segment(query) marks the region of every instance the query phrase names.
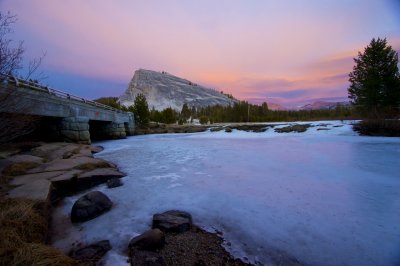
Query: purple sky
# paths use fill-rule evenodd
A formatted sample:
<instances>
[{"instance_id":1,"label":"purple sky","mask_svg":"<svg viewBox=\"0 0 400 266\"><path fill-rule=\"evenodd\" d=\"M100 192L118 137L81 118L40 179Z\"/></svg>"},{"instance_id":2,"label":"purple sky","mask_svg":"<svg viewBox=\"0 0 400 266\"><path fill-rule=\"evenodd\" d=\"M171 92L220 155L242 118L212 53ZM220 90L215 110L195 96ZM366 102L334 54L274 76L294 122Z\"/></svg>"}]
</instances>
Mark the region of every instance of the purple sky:
<instances>
[{"instance_id":1,"label":"purple sky","mask_svg":"<svg viewBox=\"0 0 400 266\"><path fill-rule=\"evenodd\" d=\"M0 0L1 11L10 11L18 16L18 21L14 28L13 39L25 41L27 60L38 56L44 51L48 52L42 67L48 77L44 82L53 87L81 96L93 99L104 96L118 96L123 93L135 70L141 68L167 72L225 92L232 93L235 97L257 103L264 101L293 105L317 99L341 100L347 98L348 74L352 69L353 59L374 37L386 38L395 49L400 50L400 5L398 0L261 0L239 0L165 1L159 0L139 1L129 0L109 1L103 0L37 0L33 1L19 0Z\"/></svg>"}]
</instances>

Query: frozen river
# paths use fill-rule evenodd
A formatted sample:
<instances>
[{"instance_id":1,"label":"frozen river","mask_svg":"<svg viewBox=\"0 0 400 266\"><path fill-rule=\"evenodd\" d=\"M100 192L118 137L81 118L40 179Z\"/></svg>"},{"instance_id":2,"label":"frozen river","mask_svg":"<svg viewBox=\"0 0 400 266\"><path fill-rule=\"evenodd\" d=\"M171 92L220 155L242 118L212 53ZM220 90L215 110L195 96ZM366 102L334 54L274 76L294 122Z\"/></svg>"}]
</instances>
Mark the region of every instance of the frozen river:
<instances>
[{"instance_id":1,"label":"frozen river","mask_svg":"<svg viewBox=\"0 0 400 266\"><path fill-rule=\"evenodd\" d=\"M124 186L108 190L105 185L94 188L107 194L115 204L110 212L78 226L66 225L65 233L53 245L64 248L76 239L82 239L88 242L110 238L113 248L107 256L107 265L125 264L126 258L122 255L131 237L150 229L152 214L172 209L186 210L192 214L195 223L210 231L217 230L223 232L228 250L238 257L246 257L250 262L267 264L279 257L296 257L302 264L313 265L400 265L400 138L362 137L353 132L350 125L339 122L326 122L328 130L318 130L318 126L310 128L305 133L275 133L272 128L262 133L235 131L231 133L219 132L207 132L192 134L172 134L137 136L126 139L98 143L106 149L96 156L116 163L128 176L123 178ZM64 199L64 205L56 211L68 215L74 202L81 194Z\"/></svg>"}]
</instances>

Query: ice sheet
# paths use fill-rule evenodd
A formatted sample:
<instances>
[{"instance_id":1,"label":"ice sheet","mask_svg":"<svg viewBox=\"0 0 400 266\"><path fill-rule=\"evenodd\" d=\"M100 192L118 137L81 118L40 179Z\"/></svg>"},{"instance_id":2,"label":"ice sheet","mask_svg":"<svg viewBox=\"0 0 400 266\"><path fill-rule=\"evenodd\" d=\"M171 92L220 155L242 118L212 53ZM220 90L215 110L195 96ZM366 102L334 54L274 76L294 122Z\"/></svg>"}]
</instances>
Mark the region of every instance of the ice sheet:
<instances>
[{"instance_id":1,"label":"ice sheet","mask_svg":"<svg viewBox=\"0 0 400 266\"><path fill-rule=\"evenodd\" d=\"M108 190L104 185L94 188L107 194L115 204L111 211L93 220L73 227L67 217L75 200L82 194L67 198L57 212L55 224L64 229L54 236L54 245L66 251L75 240L89 242L109 238L114 248L107 258L108 265L115 265L116 261L124 262L124 256L129 239L151 227L152 214L172 209L181 209L191 213L196 223L209 230L222 231L226 240L231 245L225 247L238 257L246 257L253 263L270 263L282 256L294 257L304 264L321 265L400 265L400 138L362 137L354 133L349 122L328 121L313 123L313 125L327 123L330 130L317 131L318 126L310 128L305 133L276 133L272 128L262 133L254 133L235 130L231 133L222 132L207 132L192 134L172 134L137 136L122 140L109 141L98 143L106 148L97 157L112 161L129 175L123 179L124 186Z\"/></svg>"}]
</instances>

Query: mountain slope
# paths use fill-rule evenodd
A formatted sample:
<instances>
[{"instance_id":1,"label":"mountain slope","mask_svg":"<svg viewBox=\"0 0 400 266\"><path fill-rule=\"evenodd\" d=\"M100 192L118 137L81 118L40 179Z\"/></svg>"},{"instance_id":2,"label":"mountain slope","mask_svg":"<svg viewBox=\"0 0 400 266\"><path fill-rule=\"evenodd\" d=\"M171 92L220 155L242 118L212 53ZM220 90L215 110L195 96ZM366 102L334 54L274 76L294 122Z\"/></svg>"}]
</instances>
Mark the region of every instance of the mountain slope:
<instances>
[{"instance_id":1,"label":"mountain slope","mask_svg":"<svg viewBox=\"0 0 400 266\"><path fill-rule=\"evenodd\" d=\"M329 109L333 109L337 107L338 105L344 107L349 106L349 102L329 102L321 101L317 101L310 104L307 104L301 107L300 106L300 110L316 110Z\"/></svg>"},{"instance_id":2,"label":"mountain slope","mask_svg":"<svg viewBox=\"0 0 400 266\"><path fill-rule=\"evenodd\" d=\"M214 105L221 105L226 106L234 103L236 101L217 91L203 87L183 78L180 78L164 72L158 72L149 70L139 69L135 73L124 94L119 97L119 102L126 106L133 105L136 95L140 93L144 94L148 102L150 109L162 110L171 106L175 110L180 111L184 103L187 103L189 106L202 107Z\"/></svg>"}]
</instances>

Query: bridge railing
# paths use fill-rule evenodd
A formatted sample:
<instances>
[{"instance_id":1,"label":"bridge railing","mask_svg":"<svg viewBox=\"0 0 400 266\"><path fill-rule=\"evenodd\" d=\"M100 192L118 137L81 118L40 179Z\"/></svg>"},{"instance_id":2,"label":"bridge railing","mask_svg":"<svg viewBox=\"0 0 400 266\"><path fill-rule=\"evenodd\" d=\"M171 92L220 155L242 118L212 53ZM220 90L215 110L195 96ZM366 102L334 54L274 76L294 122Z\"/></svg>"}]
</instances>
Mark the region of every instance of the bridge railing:
<instances>
[{"instance_id":1,"label":"bridge railing","mask_svg":"<svg viewBox=\"0 0 400 266\"><path fill-rule=\"evenodd\" d=\"M14 84L18 87L22 87L37 91L43 92L58 97L76 101L80 102L100 108L105 109L116 112L125 113L125 112L119 109L109 106L90 100L68 93L62 91L38 84L38 83L17 78L18 77L8 75L0 74L0 81L4 82L5 81L10 84Z\"/></svg>"}]
</instances>

